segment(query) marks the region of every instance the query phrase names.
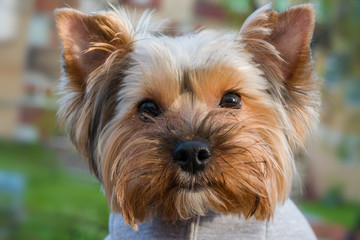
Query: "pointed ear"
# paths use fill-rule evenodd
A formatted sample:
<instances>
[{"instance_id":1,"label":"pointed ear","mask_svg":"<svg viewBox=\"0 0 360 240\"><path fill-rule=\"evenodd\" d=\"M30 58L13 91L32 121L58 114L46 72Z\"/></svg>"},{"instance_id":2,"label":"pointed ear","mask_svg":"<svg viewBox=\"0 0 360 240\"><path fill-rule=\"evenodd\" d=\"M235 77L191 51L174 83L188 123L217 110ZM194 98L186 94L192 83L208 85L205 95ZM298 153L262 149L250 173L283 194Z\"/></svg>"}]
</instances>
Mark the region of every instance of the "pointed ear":
<instances>
[{"instance_id":1,"label":"pointed ear","mask_svg":"<svg viewBox=\"0 0 360 240\"><path fill-rule=\"evenodd\" d=\"M126 19L122 19L113 12L101 13L94 15L88 15L72 9L64 8L56 10L56 25L63 47L64 70L73 88L72 91L84 91L86 84L86 80L92 72L102 65L111 54L115 51L123 51L124 54L131 50L132 34L131 26Z\"/></svg>"},{"instance_id":2,"label":"pointed ear","mask_svg":"<svg viewBox=\"0 0 360 240\"><path fill-rule=\"evenodd\" d=\"M272 61L276 60L281 62L279 68L281 76L284 80L288 79L298 68L299 64L309 60L310 56L310 49L309 47L314 27L314 9L312 5L308 4L303 4L291 8L283 12L278 13L270 9L270 5L266 5L255 12L247 19L240 31L241 41L245 44L245 48L254 55L256 61L262 64L273 65Z\"/></svg>"},{"instance_id":3,"label":"pointed ear","mask_svg":"<svg viewBox=\"0 0 360 240\"><path fill-rule=\"evenodd\" d=\"M315 81L316 75L312 67L311 58L310 43L314 27L314 7L310 4L303 4L291 8L285 11L278 13L270 9L270 5L267 5L254 12L245 22L239 33L239 39L245 49L253 56L253 60L262 71L271 84L272 88L271 92L276 95L282 102L292 125L293 132L290 138L293 142L301 143L313 124L317 122L317 109L319 104L319 100L317 88Z\"/></svg>"},{"instance_id":4,"label":"pointed ear","mask_svg":"<svg viewBox=\"0 0 360 240\"><path fill-rule=\"evenodd\" d=\"M117 103L117 93L119 86L121 68L126 64L126 57L129 52L133 50L133 29L125 13L121 9L93 15L88 15L72 9L56 9L56 23L58 31L63 47L63 68L65 76L60 81L59 90L62 95L59 104L58 116L60 123L64 125L72 141L80 153L89 160L90 169L95 173L97 177L101 180L100 174L98 170L97 143L100 132L115 111Z\"/></svg>"},{"instance_id":5,"label":"pointed ear","mask_svg":"<svg viewBox=\"0 0 360 240\"><path fill-rule=\"evenodd\" d=\"M285 78L287 78L296 71L297 65L309 60L310 56L310 42L314 28L314 8L310 5L301 5L280 13L272 16L273 26L273 30L270 36L270 40L274 47L279 51L280 55L286 63L282 68Z\"/></svg>"}]
</instances>

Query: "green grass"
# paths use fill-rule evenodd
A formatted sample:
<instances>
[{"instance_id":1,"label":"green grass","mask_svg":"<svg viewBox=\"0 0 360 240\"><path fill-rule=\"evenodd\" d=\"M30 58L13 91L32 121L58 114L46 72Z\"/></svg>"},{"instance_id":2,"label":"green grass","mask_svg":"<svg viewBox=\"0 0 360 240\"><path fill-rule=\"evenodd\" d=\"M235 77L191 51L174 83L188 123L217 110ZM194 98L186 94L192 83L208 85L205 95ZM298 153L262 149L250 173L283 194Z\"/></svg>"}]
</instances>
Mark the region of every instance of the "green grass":
<instances>
[{"instance_id":1,"label":"green grass","mask_svg":"<svg viewBox=\"0 0 360 240\"><path fill-rule=\"evenodd\" d=\"M104 195L100 192L100 185L89 174L67 171L59 165L57 157L55 153L38 144L32 145L22 145L14 143L0 142L0 169L6 171L19 173L25 177L24 211L24 218L22 222L15 232L14 239L31 239L44 240L52 239L56 240L79 239L102 239L107 235L108 231L107 225L109 212Z\"/></svg>"},{"instance_id":2,"label":"green grass","mask_svg":"<svg viewBox=\"0 0 360 240\"><path fill-rule=\"evenodd\" d=\"M341 225L342 226L349 230L354 229L359 226L355 226L359 220L360 214L360 206L353 204L346 203L335 205L324 204L323 202L305 202L298 205L303 212L313 214L319 217L324 221L329 223Z\"/></svg>"}]
</instances>

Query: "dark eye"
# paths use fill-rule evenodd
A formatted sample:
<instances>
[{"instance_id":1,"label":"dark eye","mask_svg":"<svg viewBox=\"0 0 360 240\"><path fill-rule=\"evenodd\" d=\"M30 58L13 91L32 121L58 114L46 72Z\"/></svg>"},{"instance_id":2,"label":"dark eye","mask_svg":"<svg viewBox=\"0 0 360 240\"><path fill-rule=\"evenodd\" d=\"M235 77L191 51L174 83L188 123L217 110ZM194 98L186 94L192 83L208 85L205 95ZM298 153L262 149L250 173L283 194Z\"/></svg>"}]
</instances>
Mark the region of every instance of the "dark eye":
<instances>
[{"instance_id":1,"label":"dark eye","mask_svg":"<svg viewBox=\"0 0 360 240\"><path fill-rule=\"evenodd\" d=\"M141 119L141 120L145 121L149 121L149 117L155 117L159 115L160 115L161 112L159 106L154 102L150 100L149 100L142 102L138 107L138 112Z\"/></svg>"},{"instance_id":2,"label":"dark eye","mask_svg":"<svg viewBox=\"0 0 360 240\"><path fill-rule=\"evenodd\" d=\"M231 92L227 93L225 93L222 97L220 102L219 107L226 108L240 109L242 104L241 99L241 98L238 94Z\"/></svg>"}]
</instances>

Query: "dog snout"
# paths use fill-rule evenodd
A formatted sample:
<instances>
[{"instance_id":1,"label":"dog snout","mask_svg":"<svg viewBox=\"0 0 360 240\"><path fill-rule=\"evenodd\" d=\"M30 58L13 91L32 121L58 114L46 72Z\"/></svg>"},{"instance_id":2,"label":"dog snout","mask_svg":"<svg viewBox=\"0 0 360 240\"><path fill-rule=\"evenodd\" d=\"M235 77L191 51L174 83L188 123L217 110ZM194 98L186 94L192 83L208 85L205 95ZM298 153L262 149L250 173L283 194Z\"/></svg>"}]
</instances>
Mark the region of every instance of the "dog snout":
<instances>
[{"instance_id":1,"label":"dog snout","mask_svg":"<svg viewBox=\"0 0 360 240\"><path fill-rule=\"evenodd\" d=\"M177 164L181 166L182 170L195 174L195 173L204 169L211 156L211 151L210 147L206 142L197 140L198 141L188 141L182 142L175 147L173 153L173 158Z\"/></svg>"}]
</instances>

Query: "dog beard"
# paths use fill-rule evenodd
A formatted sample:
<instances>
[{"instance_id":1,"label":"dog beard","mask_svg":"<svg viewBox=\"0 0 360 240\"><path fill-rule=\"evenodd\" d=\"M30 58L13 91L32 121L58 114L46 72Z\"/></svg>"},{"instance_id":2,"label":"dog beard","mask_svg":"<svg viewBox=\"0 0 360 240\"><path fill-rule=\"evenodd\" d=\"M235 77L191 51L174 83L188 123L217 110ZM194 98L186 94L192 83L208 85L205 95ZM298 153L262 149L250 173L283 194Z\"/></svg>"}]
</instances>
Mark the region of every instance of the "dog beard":
<instances>
[{"instance_id":1,"label":"dog beard","mask_svg":"<svg viewBox=\"0 0 360 240\"><path fill-rule=\"evenodd\" d=\"M121 212L124 218L131 226L135 225L135 219L141 222L157 214L169 221L183 220L198 215L203 215L210 209L225 214L234 214L243 215L247 218L253 216L259 220L269 219L272 215L277 202L283 202L286 198L291 184L291 154L285 137L279 129L274 128L275 124L270 121L266 124L258 118L241 117L245 119L236 118L232 112L227 110L219 110L211 111L204 116L204 108L198 108L189 120L182 119L180 113L169 113L161 119L151 119L151 126L144 127L138 116L131 114L126 118L119 121L114 121L114 125L110 125L101 138L103 183L110 205L114 211ZM174 147L181 142L199 139L208 142L212 151L211 159L204 170L194 174L182 170L174 160L172 154ZM275 114L268 110L268 115Z\"/></svg>"}]
</instances>

